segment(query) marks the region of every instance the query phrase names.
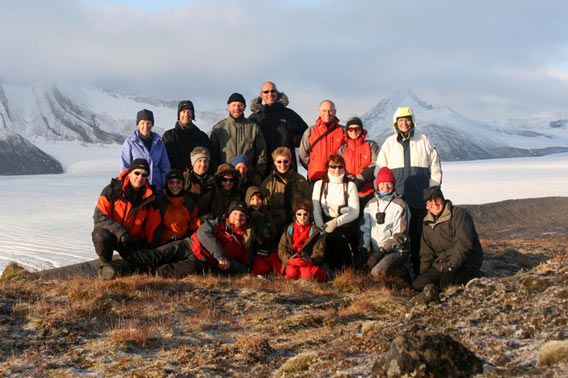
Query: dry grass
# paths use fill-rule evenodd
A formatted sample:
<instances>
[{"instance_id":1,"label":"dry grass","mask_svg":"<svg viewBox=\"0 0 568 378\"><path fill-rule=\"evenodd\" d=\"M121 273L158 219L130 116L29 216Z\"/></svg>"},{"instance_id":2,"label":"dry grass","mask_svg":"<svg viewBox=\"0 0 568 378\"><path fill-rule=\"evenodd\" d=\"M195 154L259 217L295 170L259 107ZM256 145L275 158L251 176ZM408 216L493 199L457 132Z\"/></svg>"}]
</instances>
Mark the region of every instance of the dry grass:
<instances>
[{"instance_id":1,"label":"dry grass","mask_svg":"<svg viewBox=\"0 0 568 378\"><path fill-rule=\"evenodd\" d=\"M568 340L563 340L561 341L550 341L544 344L541 348L538 353L537 360L538 360L537 365L543 367L554 365L560 362L568 362Z\"/></svg>"}]
</instances>

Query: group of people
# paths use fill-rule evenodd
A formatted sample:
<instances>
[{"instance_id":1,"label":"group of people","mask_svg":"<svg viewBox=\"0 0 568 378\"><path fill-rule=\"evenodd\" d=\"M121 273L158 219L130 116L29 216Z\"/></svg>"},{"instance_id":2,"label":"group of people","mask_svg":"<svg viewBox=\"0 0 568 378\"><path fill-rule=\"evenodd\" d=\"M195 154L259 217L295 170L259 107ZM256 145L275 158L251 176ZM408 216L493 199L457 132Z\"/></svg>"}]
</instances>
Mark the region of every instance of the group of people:
<instances>
[{"instance_id":1,"label":"group of people","mask_svg":"<svg viewBox=\"0 0 568 378\"><path fill-rule=\"evenodd\" d=\"M411 281L417 291L432 283L441 287L464 283L479 274L483 253L471 215L444 198L441 189L442 174L438 154L428 137L417 130L412 109L399 107L393 117L394 134L380 146L368 138L361 118L351 117L343 127L337 118L335 104L329 100L321 101L316 123L310 127L288 105L288 97L271 82L265 82L251 105L252 116L245 118L246 100L240 93L233 93L227 101L228 117L214 125L209 137L195 125L195 110L191 100L180 101L176 125L161 137L152 131L154 120L153 113L145 109L137 113L137 129L125 140L122 151L122 171L100 194L94 214L93 242L101 263L100 274L104 279L135 272L146 272L166 277L180 277L208 271L232 274L281 275L287 279L327 280L344 267L368 269L373 276L398 276ZM307 178L298 172L298 163L307 170ZM116 250L122 259L112 259ZM299 146L299 161L294 152Z\"/></svg>"}]
</instances>

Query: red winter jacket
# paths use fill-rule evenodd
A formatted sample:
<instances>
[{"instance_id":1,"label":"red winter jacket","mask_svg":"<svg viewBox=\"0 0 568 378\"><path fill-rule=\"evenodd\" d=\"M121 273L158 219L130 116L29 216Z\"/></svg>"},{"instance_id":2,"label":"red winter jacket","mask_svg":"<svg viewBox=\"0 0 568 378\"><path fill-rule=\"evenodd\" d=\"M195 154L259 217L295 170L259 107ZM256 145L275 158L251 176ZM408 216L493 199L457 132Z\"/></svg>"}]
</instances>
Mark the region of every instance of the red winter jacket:
<instances>
[{"instance_id":1,"label":"red winter jacket","mask_svg":"<svg viewBox=\"0 0 568 378\"><path fill-rule=\"evenodd\" d=\"M342 155L345 161L346 166L345 168L347 173L356 177L355 181L360 196L365 196L374 192L374 188L373 184L375 164L379 151L378 145L373 140L366 140L367 131L364 129L361 135L358 139L352 139L345 135L345 144L340 147L338 154Z\"/></svg>"},{"instance_id":2,"label":"red winter jacket","mask_svg":"<svg viewBox=\"0 0 568 378\"><path fill-rule=\"evenodd\" d=\"M326 173L325 162L330 155L337 153L339 149L344 143L344 128L339 123L337 117L330 125L326 125L319 117L315 124L306 131L303 136L300 148L300 158L302 165L308 169L308 180L313 182L319 180ZM327 132L330 127L332 131L314 145L319 136Z\"/></svg>"}]
</instances>

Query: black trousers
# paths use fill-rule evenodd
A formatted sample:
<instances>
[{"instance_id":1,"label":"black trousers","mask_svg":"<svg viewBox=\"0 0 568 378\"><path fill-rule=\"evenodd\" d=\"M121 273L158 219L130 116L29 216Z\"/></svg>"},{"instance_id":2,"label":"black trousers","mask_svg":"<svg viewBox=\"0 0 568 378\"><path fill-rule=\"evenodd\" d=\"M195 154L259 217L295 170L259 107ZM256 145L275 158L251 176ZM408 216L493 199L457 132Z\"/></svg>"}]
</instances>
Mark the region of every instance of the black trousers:
<instances>
[{"instance_id":1,"label":"black trousers","mask_svg":"<svg viewBox=\"0 0 568 378\"><path fill-rule=\"evenodd\" d=\"M358 223L355 221L336 228L332 233L325 233L323 237L325 252L325 261L330 269L335 270L354 265L354 257L357 252L358 237L357 228ZM324 217L324 222L328 222L331 218Z\"/></svg>"},{"instance_id":2,"label":"black trousers","mask_svg":"<svg viewBox=\"0 0 568 378\"><path fill-rule=\"evenodd\" d=\"M417 277L412 284L415 290L422 291L426 285L433 284L440 288L440 284L443 279L443 275L451 273L442 272L433 267L432 267ZM465 284L478 275L478 271L474 271L466 267L462 267L452 274L451 275L451 280L446 284L451 285L460 285Z\"/></svg>"},{"instance_id":3,"label":"black trousers","mask_svg":"<svg viewBox=\"0 0 568 378\"><path fill-rule=\"evenodd\" d=\"M127 260L133 270L150 272L162 277L175 278L181 278L191 274L197 273L203 271L203 263L198 260L189 248L189 246L185 240L179 240L164 245L154 249L145 249L132 252L128 255Z\"/></svg>"},{"instance_id":4,"label":"black trousers","mask_svg":"<svg viewBox=\"0 0 568 378\"><path fill-rule=\"evenodd\" d=\"M99 261L104 264L112 262L113 256L113 252L116 250L124 260L128 255L128 251L127 251L118 244L120 244L115 235L105 229L99 227L95 227L92 233L92 239L94 246L96 252L99 258Z\"/></svg>"},{"instance_id":5,"label":"black trousers","mask_svg":"<svg viewBox=\"0 0 568 378\"><path fill-rule=\"evenodd\" d=\"M410 208L411 217L410 219L409 226L410 252L410 260L413 269L414 277L417 277L420 273L420 250L421 238L423 227L423 220L427 213L427 209L417 208Z\"/></svg>"}]
</instances>

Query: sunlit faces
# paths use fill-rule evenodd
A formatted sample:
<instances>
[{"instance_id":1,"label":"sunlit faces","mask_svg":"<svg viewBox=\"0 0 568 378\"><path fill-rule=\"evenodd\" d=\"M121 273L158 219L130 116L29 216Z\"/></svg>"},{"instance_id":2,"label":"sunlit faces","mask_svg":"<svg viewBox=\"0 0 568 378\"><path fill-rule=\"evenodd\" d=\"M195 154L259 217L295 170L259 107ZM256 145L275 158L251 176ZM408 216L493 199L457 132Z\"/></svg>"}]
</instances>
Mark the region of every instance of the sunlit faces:
<instances>
[{"instance_id":1,"label":"sunlit faces","mask_svg":"<svg viewBox=\"0 0 568 378\"><path fill-rule=\"evenodd\" d=\"M443 212L445 204L445 200L441 197L437 197L426 201L426 207L429 212L434 216L438 216Z\"/></svg>"},{"instance_id":2,"label":"sunlit faces","mask_svg":"<svg viewBox=\"0 0 568 378\"><path fill-rule=\"evenodd\" d=\"M241 162L236 165L235 168L239 173L241 177L242 178L246 177L248 172L248 165L245 163Z\"/></svg>"},{"instance_id":3,"label":"sunlit faces","mask_svg":"<svg viewBox=\"0 0 568 378\"><path fill-rule=\"evenodd\" d=\"M406 117L401 117L397 118L396 123L397 123L397 127L401 132L405 133L409 131L411 129L412 125L412 117L408 116L404 116Z\"/></svg>"},{"instance_id":4,"label":"sunlit faces","mask_svg":"<svg viewBox=\"0 0 568 378\"><path fill-rule=\"evenodd\" d=\"M329 166L328 167L328 174L330 174L334 176L340 176L344 174L345 170L345 169L344 165L340 163L330 162Z\"/></svg>"},{"instance_id":5,"label":"sunlit faces","mask_svg":"<svg viewBox=\"0 0 568 378\"><path fill-rule=\"evenodd\" d=\"M167 180L167 185L168 189L173 195L177 195L178 194L182 191L183 185L183 181L179 179L175 178L174 178Z\"/></svg>"},{"instance_id":6,"label":"sunlit faces","mask_svg":"<svg viewBox=\"0 0 568 378\"><path fill-rule=\"evenodd\" d=\"M149 173L145 170L141 169L136 169L131 172L128 175L130 183L131 186L135 189L139 189L145 186L147 180L148 174Z\"/></svg>"},{"instance_id":7,"label":"sunlit faces","mask_svg":"<svg viewBox=\"0 0 568 378\"><path fill-rule=\"evenodd\" d=\"M232 102L228 104L228 109L229 113L232 117L236 119L240 118L244 116L244 112L246 107L246 105L242 103L237 101Z\"/></svg>"},{"instance_id":8,"label":"sunlit faces","mask_svg":"<svg viewBox=\"0 0 568 378\"><path fill-rule=\"evenodd\" d=\"M320 106L319 109L319 116L323 122L328 124L332 122L335 119L336 111L334 104L330 101L323 101Z\"/></svg>"},{"instance_id":9,"label":"sunlit faces","mask_svg":"<svg viewBox=\"0 0 568 378\"><path fill-rule=\"evenodd\" d=\"M348 133L348 137L351 139L356 139L360 137L362 132L360 127L356 125L352 125L347 128Z\"/></svg>"},{"instance_id":10,"label":"sunlit faces","mask_svg":"<svg viewBox=\"0 0 568 378\"><path fill-rule=\"evenodd\" d=\"M223 189L227 190L227 191L232 189L234 185L235 179L232 175L226 175L221 178L221 184L223 188Z\"/></svg>"},{"instance_id":11,"label":"sunlit faces","mask_svg":"<svg viewBox=\"0 0 568 378\"><path fill-rule=\"evenodd\" d=\"M378 190L382 193L390 193L394 191L394 184L391 182L380 182L378 185Z\"/></svg>"},{"instance_id":12,"label":"sunlit faces","mask_svg":"<svg viewBox=\"0 0 568 378\"><path fill-rule=\"evenodd\" d=\"M267 83L263 83L261 87L261 91L260 95L263 101L266 105L272 105L276 103L278 94L276 86L273 83L269 82L265 82Z\"/></svg>"},{"instance_id":13,"label":"sunlit faces","mask_svg":"<svg viewBox=\"0 0 568 378\"><path fill-rule=\"evenodd\" d=\"M256 193L252 196L251 197L249 203L250 207L254 209L255 210L259 210L262 208L263 204L263 200L262 196L258 193Z\"/></svg>"},{"instance_id":14,"label":"sunlit faces","mask_svg":"<svg viewBox=\"0 0 568 378\"><path fill-rule=\"evenodd\" d=\"M246 223L246 214L243 212L239 210L233 210L229 215L229 223L235 227L236 228L238 228L243 227Z\"/></svg>"},{"instance_id":15,"label":"sunlit faces","mask_svg":"<svg viewBox=\"0 0 568 378\"><path fill-rule=\"evenodd\" d=\"M193 117L193 111L190 109L184 109L180 111L179 116L179 120L180 124L184 125L188 125L190 124Z\"/></svg>"},{"instance_id":16,"label":"sunlit faces","mask_svg":"<svg viewBox=\"0 0 568 378\"><path fill-rule=\"evenodd\" d=\"M274 164L276 168L277 172L282 174L287 173L290 167L291 161L290 157L288 156L282 155L278 155L274 160Z\"/></svg>"},{"instance_id":17,"label":"sunlit faces","mask_svg":"<svg viewBox=\"0 0 568 378\"><path fill-rule=\"evenodd\" d=\"M203 158L198 159L193 166L193 169L195 173L201 176L208 172L209 166L209 161L208 159L203 157Z\"/></svg>"},{"instance_id":18,"label":"sunlit faces","mask_svg":"<svg viewBox=\"0 0 568 378\"><path fill-rule=\"evenodd\" d=\"M309 224L310 218L310 213L307 211L303 209L299 209L295 214L295 218L297 223L302 226Z\"/></svg>"},{"instance_id":19,"label":"sunlit faces","mask_svg":"<svg viewBox=\"0 0 568 378\"><path fill-rule=\"evenodd\" d=\"M140 120L137 125L140 134L144 137L148 137L151 135L151 131L153 126L153 122L148 120Z\"/></svg>"}]
</instances>

